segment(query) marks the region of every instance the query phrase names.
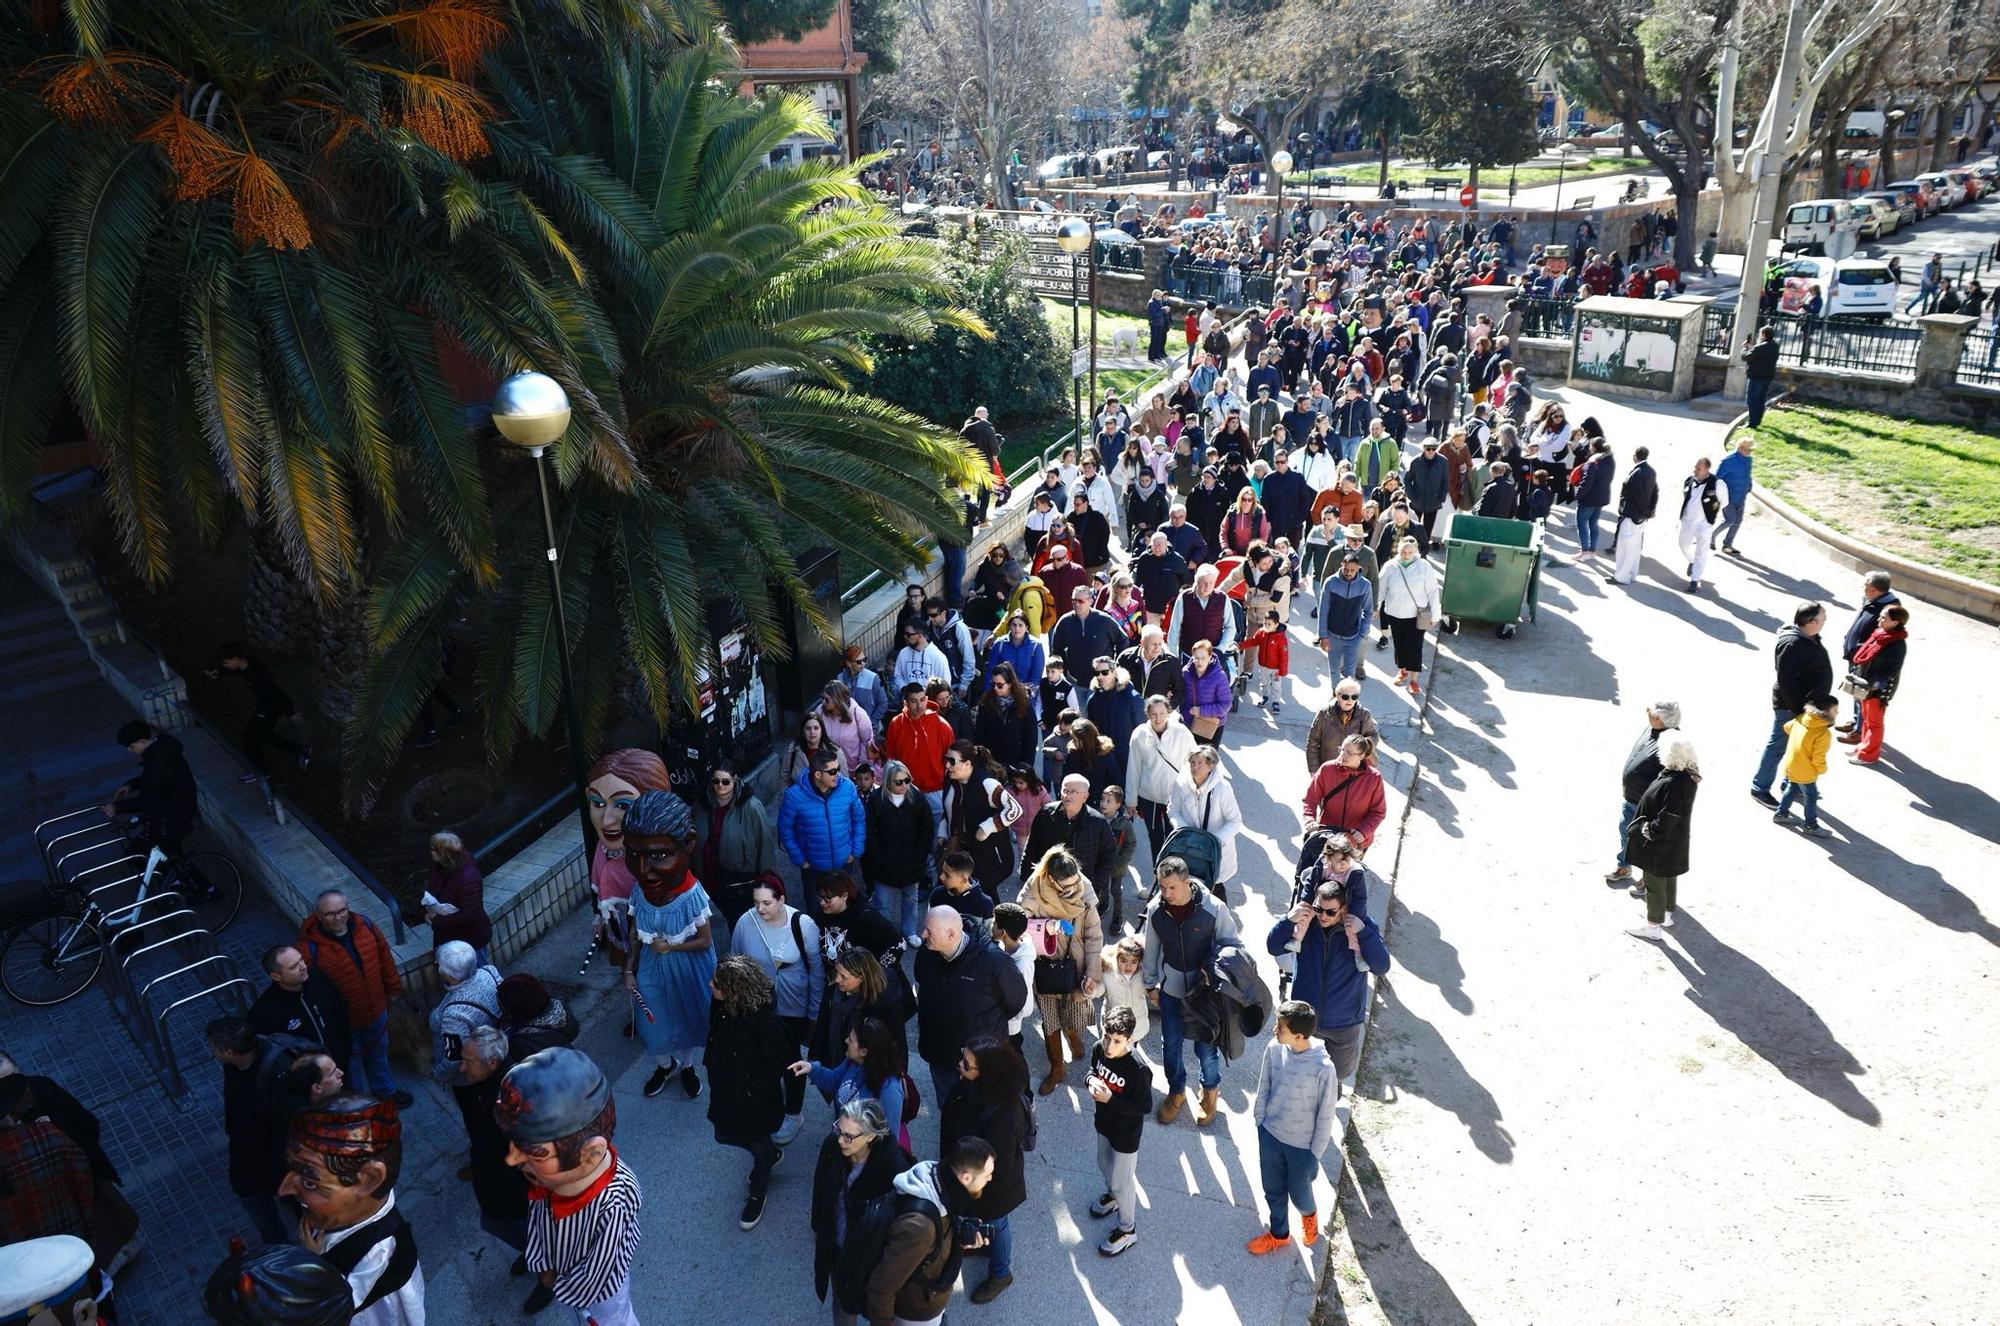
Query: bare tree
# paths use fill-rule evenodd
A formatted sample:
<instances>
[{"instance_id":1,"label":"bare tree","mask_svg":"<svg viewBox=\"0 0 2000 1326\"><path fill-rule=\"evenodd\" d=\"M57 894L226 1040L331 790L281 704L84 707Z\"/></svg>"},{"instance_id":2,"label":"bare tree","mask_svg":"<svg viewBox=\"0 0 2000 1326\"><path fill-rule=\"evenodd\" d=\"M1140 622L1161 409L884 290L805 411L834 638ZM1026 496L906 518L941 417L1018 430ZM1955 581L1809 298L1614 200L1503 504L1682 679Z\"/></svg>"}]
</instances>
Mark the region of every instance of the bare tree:
<instances>
[{"instance_id":1,"label":"bare tree","mask_svg":"<svg viewBox=\"0 0 2000 1326\"><path fill-rule=\"evenodd\" d=\"M1015 199L1008 168L1014 148L1039 124L1046 123L1059 108L1067 108L1082 20L1079 8L1036 0L907 0L907 15L900 32L896 100L947 119L975 142L991 174L988 193L1000 208L1014 207Z\"/></svg>"},{"instance_id":2,"label":"bare tree","mask_svg":"<svg viewBox=\"0 0 2000 1326\"><path fill-rule=\"evenodd\" d=\"M1763 172L1781 172L1812 148L1812 118L1819 96L1829 80L1852 60L1860 60L1863 46L1894 15L1903 0L1875 0L1866 11L1845 10L1846 16L1836 20L1840 35L1823 54L1807 63L1794 94L1781 105L1775 95L1767 95L1761 115L1740 152L1731 145L1742 56L1743 9L1732 15L1718 68L1715 119L1718 127L1714 163L1723 194L1719 246L1726 251L1742 252L1750 229L1750 213ZM1807 22L1803 42L1809 50L1840 6L1826 5L1816 8Z\"/></svg>"},{"instance_id":3,"label":"bare tree","mask_svg":"<svg viewBox=\"0 0 2000 1326\"><path fill-rule=\"evenodd\" d=\"M1353 76L1360 36L1372 23L1351 0L1280 0L1273 8L1252 12L1215 6L1200 9L1182 39L1184 90L1198 103L1205 102L1253 135L1267 159L1287 143L1300 119L1320 100L1338 94Z\"/></svg>"}]
</instances>

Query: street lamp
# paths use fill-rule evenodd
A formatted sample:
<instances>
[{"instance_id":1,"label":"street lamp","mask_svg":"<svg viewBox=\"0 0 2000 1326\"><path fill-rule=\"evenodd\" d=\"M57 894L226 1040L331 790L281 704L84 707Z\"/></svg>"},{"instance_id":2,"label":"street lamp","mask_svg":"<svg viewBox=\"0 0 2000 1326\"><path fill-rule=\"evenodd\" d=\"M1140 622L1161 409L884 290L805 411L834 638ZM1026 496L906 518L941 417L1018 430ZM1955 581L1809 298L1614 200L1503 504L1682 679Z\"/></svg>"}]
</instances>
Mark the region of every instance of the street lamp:
<instances>
[{"instance_id":1,"label":"street lamp","mask_svg":"<svg viewBox=\"0 0 2000 1326\"><path fill-rule=\"evenodd\" d=\"M1557 152L1559 167L1554 206L1552 210L1548 243L1552 245L1556 241L1560 210L1562 185L1567 165L1572 149L1570 144L1564 143L1559 147Z\"/></svg>"},{"instance_id":2,"label":"street lamp","mask_svg":"<svg viewBox=\"0 0 2000 1326\"><path fill-rule=\"evenodd\" d=\"M534 458L546 535L546 556L559 638L559 657L565 694L572 763L584 849L587 855L594 840L587 794L587 769L560 577L559 553L543 459L545 451L565 433L571 418L571 404L560 384L538 372L523 372L504 380L497 389L490 409L494 426L506 441L525 450Z\"/></svg>"},{"instance_id":3,"label":"street lamp","mask_svg":"<svg viewBox=\"0 0 2000 1326\"><path fill-rule=\"evenodd\" d=\"M891 147L896 155L898 186L898 214L903 214L906 210L908 186L907 180L908 168L908 159L906 155L907 143L901 137L892 140Z\"/></svg>"},{"instance_id":4,"label":"street lamp","mask_svg":"<svg viewBox=\"0 0 2000 1326\"><path fill-rule=\"evenodd\" d=\"M1309 132L1301 132L1295 140L1299 150L1299 158L1303 161L1307 175L1306 188L1306 205L1309 216L1312 208L1313 169L1315 145L1313 137ZM1307 224L1310 230L1310 218Z\"/></svg>"},{"instance_id":5,"label":"street lamp","mask_svg":"<svg viewBox=\"0 0 2000 1326\"><path fill-rule=\"evenodd\" d=\"M1081 335L1079 323L1081 297L1078 260L1088 254L1090 267L1090 321L1091 325L1090 390L1094 400L1096 385L1096 270L1093 226L1085 217L1077 216L1063 220L1057 231L1058 247L1070 256L1072 275L1072 350L1079 348ZM1080 380L1072 362L1073 427L1080 455L1083 446Z\"/></svg>"},{"instance_id":6,"label":"street lamp","mask_svg":"<svg viewBox=\"0 0 2000 1326\"><path fill-rule=\"evenodd\" d=\"M1274 255L1280 251L1279 241L1283 233L1284 225L1283 198L1286 175L1293 169L1294 159L1289 151L1281 148L1270 156L1269 164L1276 180L1276 220L1273 227L1271 248Z\"/></svg>"}]
</instances>

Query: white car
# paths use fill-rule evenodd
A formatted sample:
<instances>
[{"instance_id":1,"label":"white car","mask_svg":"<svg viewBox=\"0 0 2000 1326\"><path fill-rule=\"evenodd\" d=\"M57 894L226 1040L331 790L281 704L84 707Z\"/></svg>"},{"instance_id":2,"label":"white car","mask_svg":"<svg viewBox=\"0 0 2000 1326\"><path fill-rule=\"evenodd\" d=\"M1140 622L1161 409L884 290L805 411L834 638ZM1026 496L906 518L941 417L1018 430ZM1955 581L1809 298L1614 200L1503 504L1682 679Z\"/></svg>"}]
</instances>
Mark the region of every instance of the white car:
<instances>
[{"instance_id":1,"label":"white car","mask_svg":"<svg viewBox=\"0 0 2000 1326\"><path fill-rule=\"evenodd\" d=\"M1783 266L1784 290L1779 306L1786 313L1801 313L1810 298L1810 288L1816 284L1822 295L1821 317L1837 317L1887 319L1895 313L1897 286L1885 262L1854 258L1837 261L1824 257L1801 257L1790 260Z\"/></svg>"},{"instance_id":2,"label":"white car","mask_svg":"<svg viewBox=\"0 0 2000 1326\"><path fill-rule=\"evenodd\" d=\"M1967 200L1964 186L1945 172L1926 172L1915 177L1921 182L1927 184L1940 199L1939 210L1959 206Z\"/></svg>"}]
</instances>

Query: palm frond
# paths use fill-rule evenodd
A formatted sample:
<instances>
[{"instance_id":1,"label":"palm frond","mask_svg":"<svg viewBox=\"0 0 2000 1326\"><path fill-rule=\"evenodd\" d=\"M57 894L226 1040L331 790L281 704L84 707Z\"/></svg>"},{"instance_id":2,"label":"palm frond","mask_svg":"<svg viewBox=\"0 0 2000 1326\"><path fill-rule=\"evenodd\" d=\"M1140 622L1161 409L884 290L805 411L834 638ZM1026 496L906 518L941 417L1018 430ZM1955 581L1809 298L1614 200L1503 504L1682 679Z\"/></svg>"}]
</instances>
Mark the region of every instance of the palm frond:
<instances>
[{"instance_id":1,"label":"palm frond","mask_svg":"<svg viewBox=\"0 0 2000 1326\"><path fill-rule=\"evenodd\" d=\"M117 407L125 372L123 344L147 243L162 214L161 167L151 146L99 143L76 164L54 228L56 267L61 297L61 331L72 394L87 425L101 439L117 430Z\"/></svg>"},{"instance_id":2,"label":"palm frond","mask_svg":"<svg viewBox=\"0 0 2000 1326\"><path fill-rule=\"evenodd\" d=\"M45 273L38 273L10 283L0 295L0 523L11 523L24 517L31 506L30 489L42 461L42 445L62 399L61 371L55 349L57 295Z\"/></svg>"}]
</instances>

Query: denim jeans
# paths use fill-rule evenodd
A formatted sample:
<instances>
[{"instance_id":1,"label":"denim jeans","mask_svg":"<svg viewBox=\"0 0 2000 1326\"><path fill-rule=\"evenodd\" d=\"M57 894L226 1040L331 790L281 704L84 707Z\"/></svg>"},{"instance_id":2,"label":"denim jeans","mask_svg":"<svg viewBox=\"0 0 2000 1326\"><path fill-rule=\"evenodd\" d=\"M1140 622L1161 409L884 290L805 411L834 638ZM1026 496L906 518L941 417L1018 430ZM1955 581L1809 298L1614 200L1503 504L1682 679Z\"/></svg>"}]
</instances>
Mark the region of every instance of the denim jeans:
<instances>
[{"instance_id":1,"label":"denim jeans","mask_svg":"<svg viewBox=\"0 0 2000 1326\"><path fill-rule=\"evenodd\" d=\"M1765 412L1766 403L1772 384L1772 379L1746 379L1746 395L1747 425L1754 428L1760 425Z\"/></svg>"},{"instance_id":2,"label":"denim jeans","mask_svg":"<svg viewBox=\"0 0 2000 1326\"><path fill-rule=\"evenodd\" d=\"M1349 437L1345 436L1338 438L1342 458L1351 464L1355 458L1360 444L1363 439L1360 435Z\"/></svg>"},{"instance_id":3,"label":"denim jeans","mask_svg":"<svg viewBox=\"0 0 2000 1326\"><path fill-rule=\"evenodd\" d=\"M1181 999L1163 992L1160 996L1162 1051L1166 1069L1169 1094L1184 1092L1186 1084L1185 1033ZM1200 1084L1204 1090L1220 1087L1221 1055L1216 1045L1196 1042L1195 1048L1200 1074Z\"/></svg>"},{"instance_id":4,"label":"denim jeans","mask_svg":"<svg viewBox=\"0 0 2000 1326\"><path fill-rule=\"evenodd\" d=\"M899 887L877 884L873 888L875 910L896 926L896 934L905 937L919 932L919 918L918 891L915 885Z\"/></svg>"},{"instance_id":5,"label":"denim jeans","mask_svg":"<svg viewBox=\"0 0 2000 1326\"><path fill-rule=\"evenodd\" d=\"M1288 1145L1280 1141L1261 1125L1258 1130L1258 1151L1263 1191L1270 1214L1269 1227L1272 1234L1281 1238L1289 1236L1289 1205L1297 1208L1302 1215L1316 1214L1316 1201L1313 1191L1313 1181L1319 1169L1319 1158L1306 1148Z\"/></svg>"},{"instance_id":6,"label":"denim jeans","mask_svg":"<svg viewBox=\"0 0 2000 1326\"><path fill-rule=\"evenodd\" d=\"M1637 804L1629 801L1622 801L1619 822L1619 845L1615 863L1619 870L1625 870L1629 868L1626 852L1627 835L1631 821L1636 815Z\"/></svg>"},{"instance_id":7,"label":"denim jeans","mask_svg":"<svg viewBox=\"0 0 2000 1326\"><path fill-rule=\"evenodd\" d=\"M367 1026L352 1029L353 1061L347 1073L347 1082L359 1090L365 1082L370 1093L380 1097L388 1097L399 1089L391 1071L388 1053L388 1015L386 1009Z\"/></svg>"},{"instance_id":8,"label":"denim jeans","mask_svg":"<svg viewBox=\"0 0 2000 1326\"><path fill-rule=\"evenodd\" d=\"M1578 505L1575 513L1578 543L1580 551L1596 551L1599 546L1602 513L1605 508L1601 506L1586 506Z\"/></svg>"},{"instance_id":9,"label":"denim jeans","mask_svg":"<svg viewBox=\"0 0 2000 1326\"><path fill-rule=\"evenodd\" d=\"M987 1240L985 1251L988 1257L988 1275L996 1279L1011 1276L1012 1235L1008 1217L1003 1217L995 1221L982 1222L982 1230Z\"/></svg>"},{"instance_id":10,"label":"denim jeans","mask_svg":"<svg viewBox=\"0 0 2000 1326\"><path fill-rule=\"evenodd\" d=\"M1818 826L1818 791L1816 781L1803 784L1787 781L1781 796L1778 809L1780 813L1787 812L1795 799L1801 802L1804 822L1809 826Z\"/></svg>"},{"instance_id":11,"label":"denim jeans","mask_svg":"<svg viewBox=\"0 0 2000 1326\"><path fill-rule=\"evenodd\" d=\"M934 1110L941 1111L942 1104L952 1088L959 1079L958 1068L958 1059L954 1059L942 1063L926 1061L933 1089L930 1099Z\"/></svg>"},{"instance_id":12,"label":"denim jeans","mask_svg":"<svg viewBox=\"0 0 2000 1326\"><path fill-rule=\"evenodd\" d=\"M1330 637L1327 652L1330 671L1335 680L1345 677L1359 678L1363 648L1367 640L1367 631L1350 638Z\"/></svg>"},{"instance_id":13,"label":"denim jeans","mask_svg":"<svg viewBox=\"0 0 2000 1326\"><path fill-rule=\"evenodd\" d=\"M1745 502L1726 502L1722 510L1722 516L1716 532L1711 541L1711 545L1733 548L1735 539L1745 515Z\"/></svg>"},{"instance_id":14,"label":"denim jeans","mask_svg":"<svg viewBox=\"0 0 2000 1326\"><path fill-rule=\"evenodd\" d=\"M1790 711L1775 710L1771 731L1752 782L1752 792L1768 794L1775 778L1788 741L1785 725L1795 716Z\"/></svg>"}]
</instances>

